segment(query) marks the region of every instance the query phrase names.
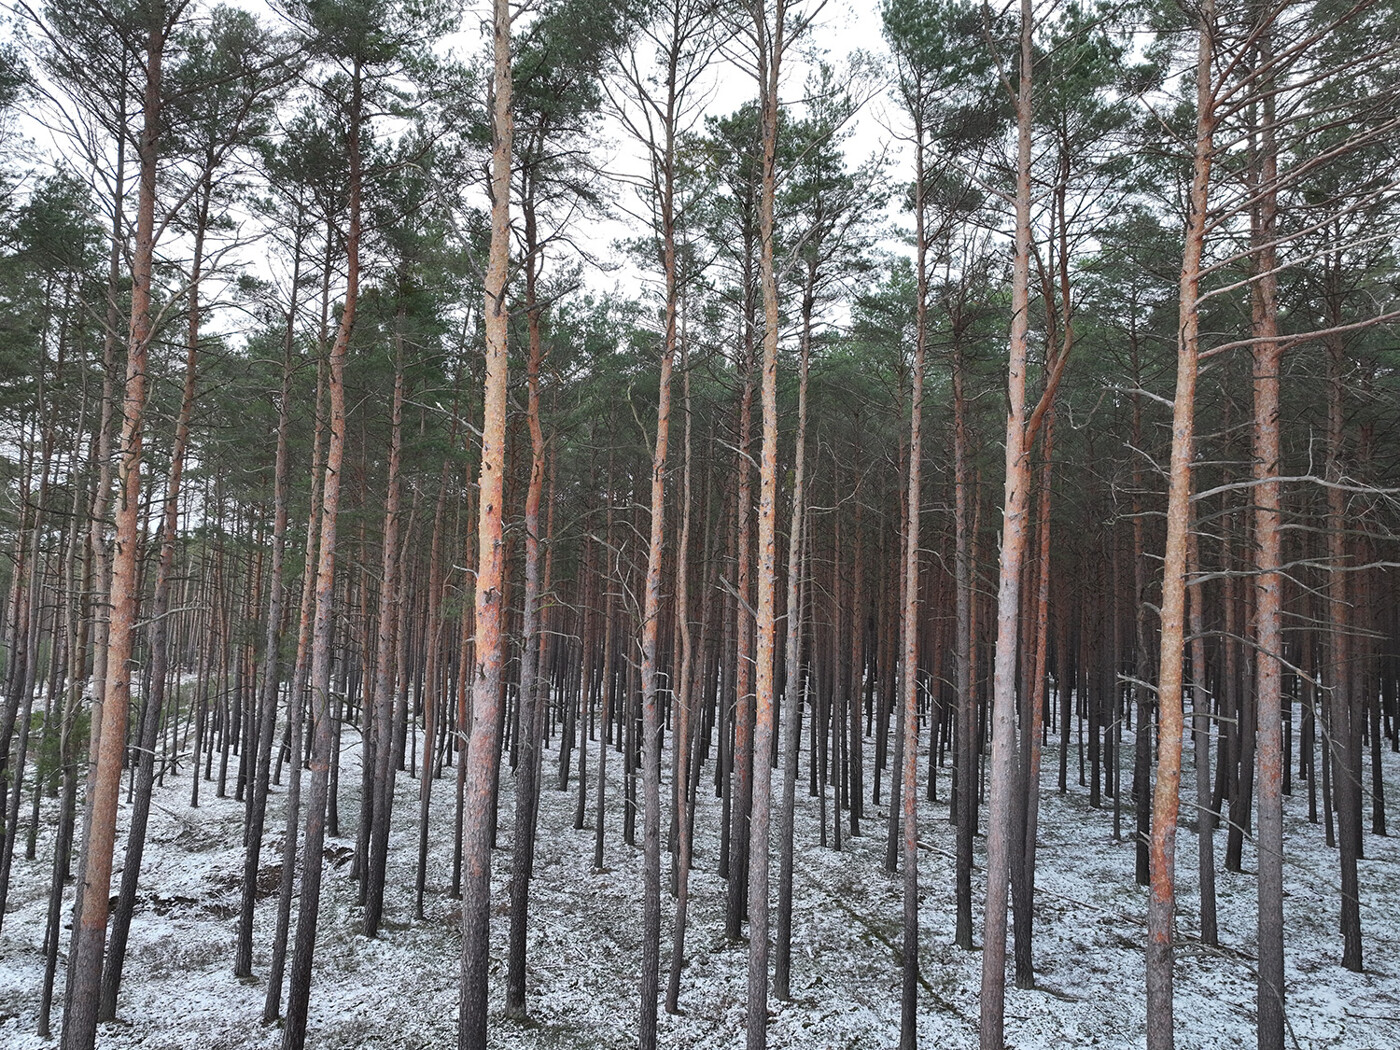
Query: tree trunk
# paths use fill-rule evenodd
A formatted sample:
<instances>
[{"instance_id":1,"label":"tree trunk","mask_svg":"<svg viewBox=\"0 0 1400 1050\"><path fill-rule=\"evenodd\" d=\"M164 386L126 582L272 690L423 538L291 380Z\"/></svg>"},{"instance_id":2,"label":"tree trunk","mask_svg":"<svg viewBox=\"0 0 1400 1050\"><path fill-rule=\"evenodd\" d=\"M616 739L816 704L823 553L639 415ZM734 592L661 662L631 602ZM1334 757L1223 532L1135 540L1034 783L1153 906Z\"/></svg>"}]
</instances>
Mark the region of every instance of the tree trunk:
<instances>
[{"instance_id":1,"label":"tree trunk","mask_svg":"<svg viewBox=\"0 0 1400 1050\"><path fill-rule=\"evenodd\" d=\"M61 1050L91 1050L95 1041L107 924L115 831L131 689L130 681L140 577L139 563L142 435L147 386L147 353L152 331L152 286L159 129L162 121L162 64L168 19L178 14L179 3L169 12L162 3L152 13L147 33L143 125L138 144L140 173L135 248L132 260L131 309L118 476L117 532L113 556L109 623L106 644L106 682L101 713L94 711L94 724L100 724L83 847L83 879L75 909L71 993L61 1037Z\"/></svg>"},{"instance_id":2,"label":"tree trunk","mask_svg":"<svg viewBox=\"0 0 1400 1050\"><path fill-rule=\"evenodd\" d=\"M1205 650L1204 585L1199 581L1188 595L1192 678L1191 685L1192 696L1196 801L1198 825L1198 878L1199 882L1201 939L1204 944L1215 947L1218 943L1218 932L1216 900L1214 833L1218 814L1213 807L1211 779L1210 726L1211 713ZM1199 577L1199 560L1195 530L1188 535L1187 560L1188 577Z\"/></svg>"},{"instance_id":3,"label":"tree trunk","mask_svg":"<svg viewBox=\"0 0 1400 1050\"><path fill-rule=\"evenodd\" d=\"M666 996L667 1013L677 1014L681 970L684 963L684 942L687 916L689 875L692 849L691 764L695 750L692 745L692 708L694 700L693 657L689 618L690 610L688 578L691 522L692 473L690 375L687 345L682 342L681 351L685 427L681 524L676 565L676 614L681 636L679 691L676 697L677 714L673 739L676 787L675 800L678 838L676 864L676 898L671 955Z\"/></svg>"},{"instance_id":4,"label":"tree trunk","mask_svg":"<svg viewBox=\"0 0 1400 1050\"><path fill-rule=\"evenodd\" d=\"M325 434L325 418L322 409L328 369L326 358L323 353L319 364L315 409L316 423L311 464L311 506L308 516L296 656L288 696L289 775L276 923L263 1016L264 1023L271 1023L279 1017L297 856L303 759L303 729L306 700L305 696L315 612L315 588L320 509L320 482L323 477L321 453ZM327 323L329 265L328 259L323 281L322 312L323 337ZM327 246L332 244L328 229Z\"/></svg>"},{"instance_id":5,"label":"tree trunk","mask_svg":"<svg viewBox=\"0 0 1400 1050\"><path fill-rule=\"evenodd\" d=\"M508 367L507 348L508 311L506 299L510 235L509 225L512 135L510 32L511 14L508 0L493 0L494 87L491 177L492 225L489 264L485 284L486 372L483 397L482 446L479 481L478 558L475 593L475 670L472 683L472 721L468 746L465 795L462 975L458 1037L459 1050L485 1050L487 1035L487 985L489 973L490 849L494 781L499 755L496 742L501 722L501 695L506 647L503 626L504 545L502 540Z\"/></svg>"},{"instance_id":6,"label":"tree trunk","mask_svg":"<svg viewBox=\"0 0 1400 1050\"><path fill-rule=\"evenodd\" d=\"M1254 215L1255 270L1257 277L1253 285L1254 489L1255 612L1257 660L1255 702L1258 719L1258 1024L1259 1050L1283 1050L1285 1043L1283 914L1282 739L1282 589L1279 468L1280 462L1279 403L1282 345L1278 340L1276 221L1277 217L1277 150L1274 117L1272 25L1264 25L1258 36L1259 69L1266 72L1259 87L1263 91L1256 209ZM1263 17L1272 20L1272 7Z\"/></svg>"},{"instance_id":7,"label":"tree trunk","mask_svg":"<svg viewBox=\"0 0 1400 1050\"><path fill-rule=\"evenodd\" d=\"M1191 525L1190 500L1199 317L1198 301L1208 202L1215 121L1211 62L1214 56L1213 9L1208 0L1198 27L1197 108L1196 141L1180 283L1177 380L1174 398L1161 621L1158 697L1160 715L1159 748L1151 827L1148 938L1146 953L1148 1050L1170 1050L1174 1045L1173 1012L1173 928L1175 904L1175 840L1179 808L1183 722L1182 693L1188 536Z\"/></svg>"},{"instance_id":8,"label":"tree trunk","mask_svg":"<svg viewBox=\"0 0 1400 1050\"><path fill-rule=\"evenodd\" d=\"M1340 486L1342 477L1341 458L1345 421L1343 370L1345 360L1342 339L1338 336L1328 339L1328 436L1326 470L1330 484L1327 490L1327 539L1329 568L1326 584L1327 621L1329 626L1327 683L1330 687L1327 706L1333 743L1323 764L1324 807L1329 834L1332 829L1332 802L1328 795L1329 780L1336 799L1340 873L1340 924L1343 941L1342 965L1355 972L1362 971L1363 959L1360 919L1358 860L1361 850L1360 727L1351 697L1351 631L1347 546L1348 529L1346 495Z\"/></svg>"},{"instance_id":9,"label":"tree trunk","mask_svg":"<svg viewBox=\"0 0 1400 1050\"><path fill-rule=\"evenodd\" d=\"M539 623L541 549L540 544L540 512L545 466L545 442L540 419L539 384L542 355L541 310L535 289L542 260L538 252L533 195L535 187L527 172L523 207L526 235L525 299L529 348L527 368L527 419L531 442L531 462L524 517L525 549L524 582L518 709L520 713L520 761L517 766L512 849L506 1014L521 1019L526 1016L526 961L529 884L532 876L535 838L533 814L538 785L536 771L541 740L541 704L538 699L537 652L541 647Z\"/></svg>"},{"instance_id":10,"label":"tree trunk","mask_svg":"<svg viewBox=\"0 0 1400 1050\"><path fill-rule=\"evenodd\" d=\"M268 607L260 685L260 724L255 779L249 800L234 974L242 979L252 975L253 947L253 924L258 872L266 813L272 747L275 733L279 679L279 653L285 593L283 576L288 518L289 428L295 340L296 309L302 257L302 235L299 215L295 237L290 295L284 339L284 363L280 395L274 479L274 514ZM291 703L299 702L299 698L289 698L289 718Z\"/></svg>"},{"instance_id":11,"label":"tree trunk","mask_svg":"<svg viewBox=\"0 0 1400 1050\"><path fill-rule=\"evenodd\" d=\"M1021 565L1027 542L1030 471L1025 392L1029 326L1030 208L1032 29L1031 0L1021 0L1020 72L1016 101L1018 134L1015 251L1013 259L1012 314L1008 369L1009 409L1006 428L1005 479L993 692L991 780L987 848L987 884L981 990L980 1038L982 1050L1003 1050L1007 898L1016 756L1015 697Z\"/></svg>"},{"instance_id":12,"label":"tree trunk","mask_svg":"<svg viewBox=\"0 0 1400 1050\"><path fill-rule=\"evenodd\" d=\"M921 499L922 415L927 334L928 264L928 240L925 228L925 161L922 116L915 120L916 135L914 201L916 255L915 350L913 362L903 565L903 602L900 625L901 643L902 731L900 772L903 864L902 893L902 961L900 1050L914 1050L917 1044L918 942L917 816L919 571ZM894 812L896 801L892 795L889 808Z\"/></svg>"},{"instance_id":13,"label":"tree trunk","mask_svg":"<svg viewBox=\"0 0 1400 1050\"><path fill-rule=\"evenodd\" d=\"M427 650L425 661L424 734L421 766L419 770L419 815L417 865L415 870L414 919L421 921L425 918L423 906L426 884L431 788L432 781L438 774L438 719L447 725L447 704L452 692L442 684L443 635L445 626L443 612L444 581L441 560L444 518L448 496L452 456L446 455L440 469L429 564L429 606L425 635ZM461 374L460 370L455 381L448 448L453 451L457 448ZM449 734L443 733L444 742Z\"/></svg>"},{"instance_id":14,"label":"tree trunk","mask_svg":"<svg viewBox=\"0 0 1400 1050\"><path fill-rule=\"evenodd\" d=\"M968 951L973 949L972 890L973 845L976 827L978 746L977 713L972 691L971 647L972 619L972 583L970 526L967 507L969 480L967 420L967 401L964 390L965 364L960 310L954 321L954 344L952 374L954 404L955 636L953 645L957 717L955 897L956 901L955 944Z\"/></svg>"},{"instance_id":15,"label":"tree trunk","mask_svg":"<svg viewBox=\"0 0 1400 1050\"><path fill-rule=\"evenodd\" d=\"M407 307L401 298L394 317L395 367L391 409L381 575L371 721L362 727L362 740L371 740L373 746L363 749L362 760L373 767L370 789L361 804L370 808L368 866L362 885L365 895L364 932L367 937L377 936L383 912L394 773L393 748L393 706L396 678L406 674L406 668L396 665L396 642L406 628L401 622L403 606L400 532L402 420L404 397L404 320Z\"/></svg>"},{"instance_id":16,"label":"tree trunk","mask_svg":"<svg viewBox=\"0 0 1400 1050\"><path fill-rule=\"evenodd\" d=\"M788 544L786 606L787 614L782 722L784 775L779 820L779 886L774 971L774 996L783 1001L791 1000L791 938L794 861L794 817L800 743L803 621L800 614L803 597L801 565L802 550L807 538L804 534L807 403L816 266L809 262L803 300L796 430L792 479L793 491ZM844 640L838 633L833 641L844 650Z\"/></svg>"},{"instance_id":17,"label":"tree trunk","mask_svg":"<svg viewBox=\"0 0 1400 1050\"><path fill-rule=\"evenodd\" d=\"M181 403L171 455L171 464L160 529L161 543L151 606L150 687L146 690L138 736L136 783L118 905L113 916L107 963L104 970L98 1019L114 1020L144 850L154 776L156 736L164 700L168 668L169 594L178 526L182 477L196 392L196 378L201 310L198 295L212 186L212 170L207 170L200 193L191 278L188 294L186 357Z\"/></svg>"},{"instance_id":18,"label":"tree trunk","mask_svg":"<svg viewBox=\"0 0 1400 1050\"><path fill-rule=\"evenodd\" d=\"M762 183L759 212L760 236L760 269L764 311L763 366L761 381L762 431L758 533L758 570L756 616L755 722L751 750L751 811L748 832L748 909L750 924L747 987L747 1050L762 1050L766 1047L769 935L769 874L771 783L774 724L774 685L776 630L777 366L779 335L779 310L777 276L774 262L776 171L779 101L779 72L785 46L785 19L787 0L776 0L771 24L764 3L755 8L755 26L760 64L760 98L762 137Z\"/></svg>"},{"instance_id":19,"label":"tree trunk","mask_svg":"<svg viewBox=\"0 0 1400 1050\"><path fill-rule=\"evenodd\" d=\"M353 71L348 115L349 175L349 220L346 243L347 277L345 297L336 337L330 352L328 375L329 414L326 460L322 490L310 673L312 724L311 775L307 790L301 891L282 1045L282 1050L302 1050L305 1040L322 873L334 732L331 687L335 600L336 545L346 421L344 382L344 366L355 321L359 284L361 161L360 154L363 76L357 63Z\"/></svg>"}]
</instances>

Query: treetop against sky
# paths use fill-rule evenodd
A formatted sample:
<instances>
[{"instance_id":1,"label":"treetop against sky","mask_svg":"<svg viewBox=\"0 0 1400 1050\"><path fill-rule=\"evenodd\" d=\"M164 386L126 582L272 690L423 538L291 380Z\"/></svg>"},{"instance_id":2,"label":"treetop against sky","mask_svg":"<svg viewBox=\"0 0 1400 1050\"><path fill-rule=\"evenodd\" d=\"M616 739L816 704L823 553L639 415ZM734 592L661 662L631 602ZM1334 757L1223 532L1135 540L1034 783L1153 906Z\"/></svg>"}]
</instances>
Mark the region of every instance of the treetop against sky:
<instances>
[{"instance_id":1,"label":"treetop against sky","mask_svg":"<svg viewBox=\"0 0 1400 1050\"><path fill-rule=\"evenodd\" d=\"M572 0L459 7L408 0L313 0L230 7L199 0L52 1L8 8L0 96L0 1043L94 1045L450 1045L795 1045L1194 1045L1397 1046L1396 852L1386 816L1400 770L1400 521L1394 496L1400 416L1400 9L1385 3L1151 4Z\"/></svg>"}]
</instances>

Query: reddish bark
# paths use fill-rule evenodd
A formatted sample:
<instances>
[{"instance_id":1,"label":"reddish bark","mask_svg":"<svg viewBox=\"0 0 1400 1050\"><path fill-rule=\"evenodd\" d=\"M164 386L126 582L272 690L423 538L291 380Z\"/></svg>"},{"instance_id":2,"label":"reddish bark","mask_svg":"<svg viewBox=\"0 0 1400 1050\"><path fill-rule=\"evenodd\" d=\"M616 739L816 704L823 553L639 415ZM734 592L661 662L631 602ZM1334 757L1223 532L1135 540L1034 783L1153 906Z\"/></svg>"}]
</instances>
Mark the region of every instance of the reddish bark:
<instances>
[{"instance_id":1,"label":"reddish bark","mask_svg":"<svg viewBox=\"0 0 1400 1050\"><path fill-rule=\"evenodd\" d=\"M504 570L503 514L508 366L507 345L508 326L507 291L512 137L510 30L511 12L508 0L493 0L493 152L491 166L492 233L485 289L486 368L483 398L482 443L479 479L478 554L475 595L475 669L472 682L472 718L466 763L463 850L462 973L458 1039L459 1050L485 1050L487 1035L487 986L489 970L490 854L494 782L499 755L497 739L502 716L501 693L506 652L502 598Z\"/></svg>"},{"instance_id":2,"label":"reddish bark","mask_svg":"<svg viewBox=\"0 0 1400 1050\"><path fill-rule=\"evenodd\" d=\"M142 130L138 139L139 187L135 245L132 261L131 305L117 491L116 526L105 656L106 679L101 712L94 711L94 726L99 725L83 846L83 878L75 908L75 932L71 960L70 997L61 1035L61 1050L91 1050L95 1039L109 907L115 829L131 689L131 670L140 579L139 563L142 437L147 385L147 354L152 331L152 293L158 140L162 119L162 59L169 25L183 7L182 3L154 11L147 35Z\"/></svg>"},{"instance_id":3,"label":"reddish bark","mask_svg":"<svg viewBox=\"0 0 1400 1050\"><path fill-rule=\"evenodd\" d=\"M1027 541L1030 476L1030 430L1027 422L1025 394L1029 323L1032 12L1031 0L1022 0L1019 81L1015 99L1018 125L1015 243L1012 289L1012 314L1008 366L1008 413L1006 429L1005 476L993 683L991 779L987 844L987 882L981 988L980 1037L982 1050L1003 1050L1008 878L1011 846L1016 742L1015 699L1020 577Z\"/></svg>"},{"instance_id":4,"label":"reddish bark","mask_svg":"<svg viewBox=\"0 0 1400 1050\"><path fill-rule=\"evenodd\" d=\"M956 900L955 943L965 950L973 949L972 896L972 870L978 794L976 781L977 751L976 705L972 692L973 618L972 557L968 501L969 483L967 409L963 344L961 338L961 298L954 319L954 349L952 376L954 406L955 634L953 646L957 717L957 756L955 790L956 831L955 896Z\"/></svg>"},{"instance_id":5,"label":"reddish bark","mask_svg":"<svg viewBox=\"0 0 1400 1050\"><path fill-rule=\"evenodd\" d=\"M1254 490L1255 615L1257 660L1258 774L1258 1044L1261 1050L1283 1050L1285 1043L1284 988L1282 815L1283 753L1282 706L1282 604L1279 399L1283 344L1279 343L1276 264L1278 153L1276 141L1273 63L1273 8L1268 8L1258 38L1259 69L1262 73L1257 184L1258 202L1253 219L1256 279L1253 284Z\"/></svg>"},{"instance_id":6,"label":"reddish bark","mask_svg":"<svg viewBox=\"0 0 1400 1050\"><path fill-rule=\"evenodd\" d=\"M195 399L201 311L199 292L212 186L212 162L201 183L187 306L186 355L180 410L177 417L166 493L161 512L159 557L150 608L150 683L137 733L139 753L137 775L119 898L112 920L107 962L103 973L99 1020L114 1020L144 851L154 777L156 735L164 703L169 664L169 593L174 564L182 481Z\"/></svg>"},{"instance_id":7,"label":"reddish bark","mask_svg":"<svg viewBox=\"0 0 1400 1050\"><path fill-rule=\"evenodd\" d=\"M1211 63L1214 53L1213 10L1208 1L1198 27L1197 105L1196 142L1180 284L1177 379L1174 400L1161 623L1158 695L1160 715L1158 765L1153 797L1146 967L1148 1025L1147 1036L1149 1050L1170 1050L1174 1044L1172 991L1173 929L1175 901L1175 843L1179 806L1183 723L1182 694L1188 532L1191 524L1190 496L1199 321L1198 300L1208 201L1215 121Z\"/></svg>"}]
</instances>

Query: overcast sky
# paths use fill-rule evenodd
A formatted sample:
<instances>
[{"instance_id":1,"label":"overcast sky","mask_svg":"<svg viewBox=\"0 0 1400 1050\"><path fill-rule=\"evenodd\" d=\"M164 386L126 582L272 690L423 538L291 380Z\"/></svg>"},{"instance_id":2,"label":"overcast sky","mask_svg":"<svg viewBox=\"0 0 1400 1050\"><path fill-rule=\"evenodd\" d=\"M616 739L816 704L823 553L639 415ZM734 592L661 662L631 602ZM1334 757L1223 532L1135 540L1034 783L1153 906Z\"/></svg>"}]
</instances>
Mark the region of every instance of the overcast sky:
<instances>
[{"instance_id":1,"label":"overcast sky","mask_svg":"<svg viewBox=\"0 0 1400 1050\"><path fill-rule=\"evenodd\" d=\"M818 57L842 69L855 51L886 55L877 3L867 0L825 0L810 31L784 57L781 99L784 104L800 108L807 76ZM574 233L577 241L598 258L623 264L609 271L585 267L591 289L635 296L652 276L638 271L617 248L616 241L639 234L638 224L620 214L614 218L589 221ZM886 95L875 96L858 115L845 146L853 166L874 153L885 151L890 157L891 180L899 181L908 178L900 165L899 114L889 106ZM754 74L718 56L712 67L704 111L705 115L727 115L757 96ZM462 29L445 40L443 47L465 59L482 53L490 36L484 31L490 7L482 0L471 0L464 9ZM603 161L614 170L641 171L640 152L615 119L604 121L600 150ZM38 171L49 168L51 161L44 160L72 155L73 164L83 163L73 152L72 143L21 114L17 130L34 144ZM266 0L231 0L233 5L251 10L270 25L282 21ZM254 269L267 268L267 253L255 251L248 258ZM636 207L627 189L618 190L618 205ZM180 247L167 240L160 253L178 257ZM0 37L10 37L13 28L0 24ZM897 240L888 245L893 250L903 250ZM237 318L227 317L223 321L237 327Z\"/></svg>"}]
</instances>

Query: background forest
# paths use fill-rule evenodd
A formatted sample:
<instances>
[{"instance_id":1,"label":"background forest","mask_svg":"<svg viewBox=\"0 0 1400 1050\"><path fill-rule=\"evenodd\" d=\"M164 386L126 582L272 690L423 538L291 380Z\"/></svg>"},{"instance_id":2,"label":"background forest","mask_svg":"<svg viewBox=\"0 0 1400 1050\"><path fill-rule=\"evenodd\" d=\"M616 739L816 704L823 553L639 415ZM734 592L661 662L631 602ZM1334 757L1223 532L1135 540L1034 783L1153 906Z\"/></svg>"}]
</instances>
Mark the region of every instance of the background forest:
<instances>
[{"instance_id":1,"label":"background forest","mask_svg":"<svg viewBox=\"0 0 1400 1050\"><path fill-rule=\"evenodd\" d=\"M1346 1046L1400 1046L1400 856L1387 837L1386 801L1400 788L1400 431L1400 7L1363 0L1137 2L882 0L877 11L793 0L542 0L462 6L425 0L10 2L0 52L0 1040L15 1046L281 1046L889 1046Z\"/></svg>"}]
</instances>

